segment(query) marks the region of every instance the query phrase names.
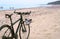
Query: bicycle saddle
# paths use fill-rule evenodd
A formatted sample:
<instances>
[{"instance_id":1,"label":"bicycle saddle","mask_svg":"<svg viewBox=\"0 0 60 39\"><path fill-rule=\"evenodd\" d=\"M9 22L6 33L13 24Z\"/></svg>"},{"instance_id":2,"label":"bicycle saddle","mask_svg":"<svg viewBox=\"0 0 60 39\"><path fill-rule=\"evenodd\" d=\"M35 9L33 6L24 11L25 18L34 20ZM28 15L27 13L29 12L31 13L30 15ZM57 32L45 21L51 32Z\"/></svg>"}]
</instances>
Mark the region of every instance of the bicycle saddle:
<instances>
[{"instance_id":1,"label":"bicycle saddle","mask_svg":"<svg viewBox=\"0 0 60 39\"><path fill-rule=\"evenodd\" d=\"M30 15L31 11L29 12L15 12L15 11L13 12L19 15L22 15L20 14L25 15Z\"/></svg>"},{"instance_id":2,"label":"bicycle saddle","mask_svg":"<svg viewBox=\"0 0 60 39\"><path fill-rule=\"evenodd\" d=\"M8 18L12 16L14 14L5 14L5 17Z\"/></svg>"}]
</instances>

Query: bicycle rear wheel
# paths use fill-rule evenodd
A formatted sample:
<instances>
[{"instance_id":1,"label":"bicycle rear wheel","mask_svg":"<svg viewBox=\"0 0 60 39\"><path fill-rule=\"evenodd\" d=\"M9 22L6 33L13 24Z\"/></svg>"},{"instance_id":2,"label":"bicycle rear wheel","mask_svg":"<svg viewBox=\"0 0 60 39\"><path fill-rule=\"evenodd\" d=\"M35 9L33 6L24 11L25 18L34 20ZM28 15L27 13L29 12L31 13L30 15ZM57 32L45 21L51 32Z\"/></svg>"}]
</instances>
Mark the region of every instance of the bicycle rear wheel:
<instances>
[{"instance_id":1,"label":"bicycle rear wheel","mask_svg":"<svg viewBox=\"0 0 60 39\"><path fill-rule=\"evenodd\" d=\"M0 28L0 35L1 35L0 39L13 39L12 35L13 37L12 33L13 34L10 26L8 25L2 25Z\"/></svg>"},{"instance_id":2,"label":"bicycle rear wheel","mask_svg":"<svg viewBox=\"0 0 60 39\"><path fill-rule=\"evenodd\" d=\"M20 39L28 39L29 38L30 30L30 26L28 25L22 24L22 26L20 28L19 33Z\"/></svg>"}]
</instances>

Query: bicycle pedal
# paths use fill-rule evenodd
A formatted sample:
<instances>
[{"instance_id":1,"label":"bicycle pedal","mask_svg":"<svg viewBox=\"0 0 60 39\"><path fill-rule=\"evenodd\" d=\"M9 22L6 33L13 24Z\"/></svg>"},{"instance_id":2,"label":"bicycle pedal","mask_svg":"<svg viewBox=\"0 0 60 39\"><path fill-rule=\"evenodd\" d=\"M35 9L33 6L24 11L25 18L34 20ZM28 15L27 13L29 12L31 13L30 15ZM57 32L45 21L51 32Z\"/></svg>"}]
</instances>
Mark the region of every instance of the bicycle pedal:
<instances>
[{"instance_id":1,"label":"bicycle pedal","mask_svg":"<svg viewBox=\"0 0 60 39\"><path fill-rule=\"evenodd\" d=\"M22 32L27 32L27 31L22 29Z\"/></svg>"},{"instance_id":2,"label":"bicycle pedal","mask_svg":"<svg viewBox=\"0 0 60 39\"><path fill-rule=\"evenodd\" d=\"M18 35L16 34L14 34L14 38L16 38L17 39Z\"/></svg>"}]
</instances>

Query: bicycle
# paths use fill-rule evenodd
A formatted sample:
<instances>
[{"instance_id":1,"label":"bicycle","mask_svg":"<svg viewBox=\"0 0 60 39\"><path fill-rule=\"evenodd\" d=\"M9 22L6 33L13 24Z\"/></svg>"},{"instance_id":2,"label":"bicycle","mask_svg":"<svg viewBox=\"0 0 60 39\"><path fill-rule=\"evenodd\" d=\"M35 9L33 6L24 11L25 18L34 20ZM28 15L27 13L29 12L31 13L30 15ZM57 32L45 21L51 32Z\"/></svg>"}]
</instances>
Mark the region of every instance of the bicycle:
<instances>
[{"instance_id":1,"label":"bicycle","mask_svg":"<svg viewBox=\"0 0 60 39\"><path fill-rule=\"evenodd\" d=\"M10 26L8 24L5 24L0 27L0 31L2 30L3 31L3 28L4 30L6 29L6 31L4 33L2 37L2 39L18 39L18 36L17 33L19 29L19 37L20 37L20 39L28 39L29 38L29 34L30 34L30 27L28 23L27 26L25 26L25 21L23 21L23 15L30 15L31 11L30 12L16 12L16 10L14 11L14 13L20 15L20 18L17 20L14 23L12 22L12 18L11 17L13 14L10 14L10 15L9 14L5 14L5 17L10 19L11 25ZM13 26L15 24L19 21L19 23L17 29L16 29L16 32L14 32L14 29ZM6 34L7 36L5 36ZM31 19L30 20L31 21ZM8 31L8 30L10 30ZM9 33L7 34L7 33ZM4 29L5 28L5 29ZM6 28L7 28L7 29Z\"/></svg>"}]
</instances>

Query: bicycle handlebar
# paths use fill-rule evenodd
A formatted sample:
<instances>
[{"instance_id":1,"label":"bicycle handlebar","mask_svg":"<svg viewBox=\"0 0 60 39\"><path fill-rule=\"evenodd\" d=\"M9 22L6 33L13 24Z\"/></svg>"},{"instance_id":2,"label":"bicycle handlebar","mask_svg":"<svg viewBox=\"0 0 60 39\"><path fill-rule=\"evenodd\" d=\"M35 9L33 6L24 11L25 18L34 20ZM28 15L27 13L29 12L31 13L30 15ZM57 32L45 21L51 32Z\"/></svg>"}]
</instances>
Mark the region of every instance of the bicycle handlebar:
<instances>
[{"instance_id":1,"label":"bicycle handlebar","mask_svg":"<svg viewBox=\"0 0 60 39\"><path fill-rule=\"evenodd\" d=\"M21 14L26 15L30 15L31 11L29 12L15 12L14 10L14 13L21 15Z\"/></svg>"}]
</instances>

